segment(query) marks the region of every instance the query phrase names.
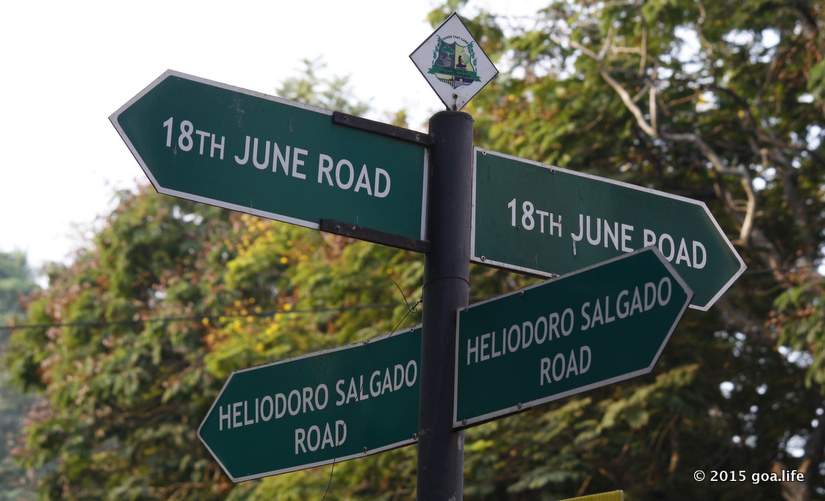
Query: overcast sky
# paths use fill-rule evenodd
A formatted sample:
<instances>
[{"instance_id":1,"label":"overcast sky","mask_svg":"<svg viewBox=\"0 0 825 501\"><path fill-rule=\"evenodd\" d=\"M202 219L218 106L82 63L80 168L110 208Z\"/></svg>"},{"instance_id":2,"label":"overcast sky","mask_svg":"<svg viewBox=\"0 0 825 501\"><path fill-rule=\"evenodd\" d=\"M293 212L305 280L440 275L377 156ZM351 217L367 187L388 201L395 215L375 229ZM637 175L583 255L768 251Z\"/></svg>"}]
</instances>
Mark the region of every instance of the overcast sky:
<instances>
[{"instance_id":1,"label":"overcast sky","mask_svg":"<svg viewBox=\"0 0 825 501\"><path fill-rule=\"evenodd\" d=\"M168 68L272 95L280 82L299 73L301 59L323 57L330 75L349 75L356 97L371 102L373 119L406 107L416 129L442 105L407 57L432 31L424 17L438 1L328 1L250 2L166 1L118 2L6 2L0 11L0 44L3 48L4 75L0 82L0 251L23 250L36 267L49 260L65 261L97 219L111 209L113 190L147 182L139 167L107 119L109 115ZM512 2L487 0L474 3L515 16L532 14L544 1Z\"/></svg>"}]
</instances>

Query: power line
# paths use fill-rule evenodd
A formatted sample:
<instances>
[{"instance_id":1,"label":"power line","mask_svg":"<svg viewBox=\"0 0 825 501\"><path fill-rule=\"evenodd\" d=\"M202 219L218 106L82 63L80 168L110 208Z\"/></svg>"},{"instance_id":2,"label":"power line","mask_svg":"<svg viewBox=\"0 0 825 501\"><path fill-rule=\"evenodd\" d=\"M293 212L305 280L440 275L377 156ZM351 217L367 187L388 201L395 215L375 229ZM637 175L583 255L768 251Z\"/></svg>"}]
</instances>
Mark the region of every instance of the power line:
<instances>
[{"instance_id":1,"label":"power line","mask_svg":"<svg viewBox=\"0 0 825 501\"><path fill-rule=\"evenodd\" d=\"M333 460L327 484L323 494L322 501L325 501L330 487L333 476L335 464L335 458L333 458Z\"/></svg>"},{"instance_id":2,"label":"power line","mask_svg":"<svg viewBox=\"0 0 825 501\"><path fill-rule=\"evenodd\" d=\"M403 303L377 303L334 308L330 307L311 309L289 309L271 310L259 312L249 312L245 314L231 314L209 315L156 317L142 319L124 320L90 321L83 321L0 325L0 330L12 330L28 328L75 327L101 327L115 325L129 325L161 322L202 321L203 319L216 320L234 318L261 317L273 316L277 314L286 315L298 315L332 313L369 309L390 309L406 305ZM409 311L401 319L409 315Z\"/></svg>"}]
</instances>

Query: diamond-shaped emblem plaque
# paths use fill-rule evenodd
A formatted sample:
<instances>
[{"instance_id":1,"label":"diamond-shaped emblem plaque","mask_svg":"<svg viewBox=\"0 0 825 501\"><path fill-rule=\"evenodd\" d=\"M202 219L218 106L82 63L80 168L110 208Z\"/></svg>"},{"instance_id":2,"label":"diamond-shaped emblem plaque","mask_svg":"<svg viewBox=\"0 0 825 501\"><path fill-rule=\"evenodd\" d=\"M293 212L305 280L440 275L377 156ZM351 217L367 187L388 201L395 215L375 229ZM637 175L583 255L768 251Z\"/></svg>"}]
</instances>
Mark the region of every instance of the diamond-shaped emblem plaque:
<instances>
[{"instance_id":1,"label":"diamond-shaped emblem plaque","mask_svg":"<svg viewBox=\"0 0 825 501\"><path fill-rule=\"evenodd\" d=\"M453 13L416 49L410 54L410 58L448 109L459 110L490 81L499 73L497 69L475 40L457 14Z\"/></svg>"}]
</instances>

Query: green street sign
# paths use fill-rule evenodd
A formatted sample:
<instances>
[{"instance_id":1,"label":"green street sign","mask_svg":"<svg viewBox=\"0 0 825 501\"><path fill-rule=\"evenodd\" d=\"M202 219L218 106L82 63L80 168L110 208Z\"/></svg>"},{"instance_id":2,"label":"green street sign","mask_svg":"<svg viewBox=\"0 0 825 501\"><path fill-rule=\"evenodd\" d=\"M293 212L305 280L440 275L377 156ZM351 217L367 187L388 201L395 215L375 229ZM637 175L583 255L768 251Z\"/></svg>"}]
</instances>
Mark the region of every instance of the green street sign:
<instances>
[{"instance_id":1,"label":"green street sign","mask_svg":"<svg viewBox=\"0 0 825 501\"><path fill-rule=\"evenodd\" d=\"M421 329L416 328L359 344L238 371L230 376L198 429L199 438L233 481L238 482L352 459L413 443L417 440L420 367Z\"/></svg>"},{"instance_id":2,"label":"green street sign","mask_svg":"<svg viewBox=\"0 0 825 501\"><path fill-rule=\"evenodd\" d=\"M544 165L494 152L475 149L472 255L473 261L549 277L574 271L624 253L655 245L695 293L691 307L706 311L731 286L746 266L703 202L604 178Z\"/></svg>"},{"instance_id":3,"label":"green street sign","mask_svg":"<svg viewBox=\"0 0 825 501\"><path fill-rule=\"evenodd\" d=\"M427 162L426 147L421 144L335 122L331 112L168 70L109 118L158 192L191 200L316 229L323 220L331 220L415 241L423 240ZM374 129L411 132L371 121Z\"/></svg>"},{"instance_id":4,"label":"green street sign","mask_svg":"<svg viewBox=\"0 0 825 501\"><path fill-rule=\"evenodd\" d=\"M456 343L454 427L464 427L650 372L692 297L691 290L658 251L651 247L615 258L539 285L473 305L459 311Z\"/></svg>"}]
</instances>

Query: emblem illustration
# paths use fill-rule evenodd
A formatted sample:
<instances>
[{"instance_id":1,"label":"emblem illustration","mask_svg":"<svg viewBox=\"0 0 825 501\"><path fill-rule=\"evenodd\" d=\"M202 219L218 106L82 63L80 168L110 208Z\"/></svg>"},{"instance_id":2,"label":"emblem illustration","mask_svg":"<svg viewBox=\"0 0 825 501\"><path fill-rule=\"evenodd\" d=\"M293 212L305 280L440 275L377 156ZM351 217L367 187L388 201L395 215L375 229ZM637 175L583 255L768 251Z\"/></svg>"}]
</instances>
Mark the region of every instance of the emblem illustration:
<instances>
[{"instance_id":1,"label":"emblem illustration","mask_svg":"<svg viewBox=\"0 0 825 501\"><path fill-rule=\"evenodd\" d=\"M449 85L454 89L480 80L476 70L477 61L474 51L474 42L455 35L451 35L444 38L438 37L436 46L433 55L433 62L427 73L433 74L438 80Z\"/></svg>"}]
</instances>

